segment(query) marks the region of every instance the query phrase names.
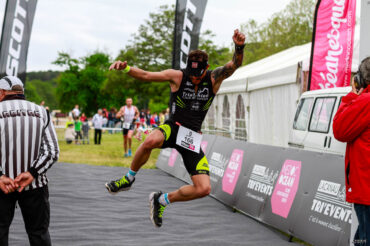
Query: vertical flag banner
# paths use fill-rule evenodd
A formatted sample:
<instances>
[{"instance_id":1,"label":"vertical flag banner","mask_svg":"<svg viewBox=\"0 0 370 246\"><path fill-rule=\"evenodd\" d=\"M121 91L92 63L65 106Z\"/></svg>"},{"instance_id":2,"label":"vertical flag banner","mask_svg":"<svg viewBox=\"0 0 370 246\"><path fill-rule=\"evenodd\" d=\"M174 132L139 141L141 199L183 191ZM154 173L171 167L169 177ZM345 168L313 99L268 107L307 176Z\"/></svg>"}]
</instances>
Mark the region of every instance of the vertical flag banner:
<instances>
[{"instance_id":1,"label":"vertical flag banner","mask_svg":"<svg viewBox=\"0 0 370 246\"><path fill-rule=\"evenodd\" d=\"M175 69L181 69L186 67L187 57L190 51L198 48L200 30L207 2L207 0L177 0L176 8L175 25L174 35L173 56L172 67Z\"/></svg>"},{"instance_id":2,"label":"vertical flag banner","mask_svg":"<svg viewBox=\"0 0 370 246\"><path fill-rule=\"evenodd\" d=\"M353 49L355 25L356 4L356 0L318 0L316 7L314 25L312 44L308 90L313 90L338 87L349 86L350 84Z\"/></svg>"},{"instance_id":3,"label":"vertical flag banner","mask_svg":"<svg viewBox=\"0 0 370 246\"><path fill-rule=\"evenodd\" d=\"M26 74L26 66L28 49L32 26L36 8L37 0L7 0L6 6L2 31L0 50L0 76L2 77L7 75L18 76L25 84Z\"/></svg>"}]
</instances>

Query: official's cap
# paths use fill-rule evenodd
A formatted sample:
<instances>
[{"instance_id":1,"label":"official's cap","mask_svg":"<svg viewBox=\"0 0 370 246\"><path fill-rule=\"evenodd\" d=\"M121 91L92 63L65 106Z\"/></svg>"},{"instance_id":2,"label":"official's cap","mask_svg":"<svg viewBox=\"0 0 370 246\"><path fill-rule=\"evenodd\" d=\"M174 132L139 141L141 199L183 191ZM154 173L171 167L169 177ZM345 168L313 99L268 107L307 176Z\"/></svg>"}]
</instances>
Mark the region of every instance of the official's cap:
<instances>
[{"instance_id":1,"label":"official's cap","mask_svg":"<svg viewBox=\"0 0 370 246\"><path fill-rule=\"evenodd\" d=\"M12 90L12 87L16 85L18 85L22 87L23 90L24 86L23 88L23 83L18 77L12 76L6 76L0 79L0 89L7 90Z\"/></svg>"}]
</instances>

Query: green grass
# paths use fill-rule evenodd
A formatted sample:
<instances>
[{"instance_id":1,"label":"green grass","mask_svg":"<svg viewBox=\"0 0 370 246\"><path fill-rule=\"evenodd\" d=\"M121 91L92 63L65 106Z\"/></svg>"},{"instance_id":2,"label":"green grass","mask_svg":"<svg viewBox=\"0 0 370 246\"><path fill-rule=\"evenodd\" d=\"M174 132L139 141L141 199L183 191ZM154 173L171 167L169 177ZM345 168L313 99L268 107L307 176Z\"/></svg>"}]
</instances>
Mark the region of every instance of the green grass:
<instances>
[{"instance_id":1,"label":"green grass","mask_svg":"<svg viewBox=\"0 0 370 246\"><path fill-rule=\"evenodd\" d=\"M64 138L64 129L56 129L59 141L60 153L59 162L76 163L89 164L93 165L116 166L129 167L133 157L126 158L122 157L124 153L123 148L123 136L121 132L116 134L110 134L107 132L102 133L102 138L101 145L95 145L93 135L94 131L91 129L89 133L90 137L90 144L81 145L71 144L67 144ZM160 151L159 149L154 149L147 163L142 168L155 168L155 164ZM132 151L133 155L141 142L133 138L132 143Z\"/></svg>"}]
</instances>

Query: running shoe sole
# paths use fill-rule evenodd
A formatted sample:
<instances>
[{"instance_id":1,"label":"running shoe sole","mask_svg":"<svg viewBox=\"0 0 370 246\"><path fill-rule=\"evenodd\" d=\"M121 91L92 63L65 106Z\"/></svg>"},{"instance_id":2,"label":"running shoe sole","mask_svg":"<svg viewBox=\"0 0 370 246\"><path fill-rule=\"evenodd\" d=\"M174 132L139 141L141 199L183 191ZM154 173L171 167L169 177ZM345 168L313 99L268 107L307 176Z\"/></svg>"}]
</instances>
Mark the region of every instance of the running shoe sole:
<instances>
[{"instance_id":1,"label":"running shoe sole","mask_svg":"<svg viewBox=\"0 0 370 246\"><path fill-rule=\"evenodd\" d=\"M156 193L157 192L153 192L151 193L150 193L149 197L150 213L150 219L153 224L154 225L159 228L161 226L156 225L156 223L154 221L153 215L154 205L153 207L154 200L154 196Z\"/></svg>"},{"instance_id":2,"label":"running shoe sole","mask_svg":"<svg viewBox=\"0 0 370 246\"><path fill-rule=\"evenodd\" d=\"M120 192L125 191L127 191L131 189L131 187L123 188L115 192L113 190L112 192L109 186L109 183L105 183L105 186L109 193L113 194L114 195L115 195Z\"/></svg>"}]
</instances>

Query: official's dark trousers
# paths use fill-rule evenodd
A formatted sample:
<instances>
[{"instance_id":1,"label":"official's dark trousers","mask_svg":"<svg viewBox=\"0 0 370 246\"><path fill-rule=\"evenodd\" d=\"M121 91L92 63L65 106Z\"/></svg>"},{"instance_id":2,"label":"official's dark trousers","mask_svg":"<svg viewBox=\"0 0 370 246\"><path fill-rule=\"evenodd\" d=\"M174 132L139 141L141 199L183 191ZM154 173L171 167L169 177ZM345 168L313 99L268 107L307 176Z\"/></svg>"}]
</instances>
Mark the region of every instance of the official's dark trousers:
<instances>
[{"instance_id":1,"label":"official's dark trousers","mask_svg":"<svg viewBox=\"0 0 370 246\"><path fill-rule=\"evenodd\" d=\"M17 200L21 210L29 240L31 246L47 246L51 245L51 241L48 229L50 220L50 212L48 186L34 190L24 191L20 193L16 191L9 194L4 194L0 189L0 246L8 246L8 240L9 228L14 216L15 206Z\"/></svg>"},{"instance_id":2,"label":"official's dark trousers","mask_svg":"<svg viewBox=\"0 0 370 246\"><path fill-rule=\"evenodd\" d=\"M101 138L102 130L100 129L95 129L94 132L94 143L96 144L100 144L101 142Z\"/></svg>"}]
</instances>

